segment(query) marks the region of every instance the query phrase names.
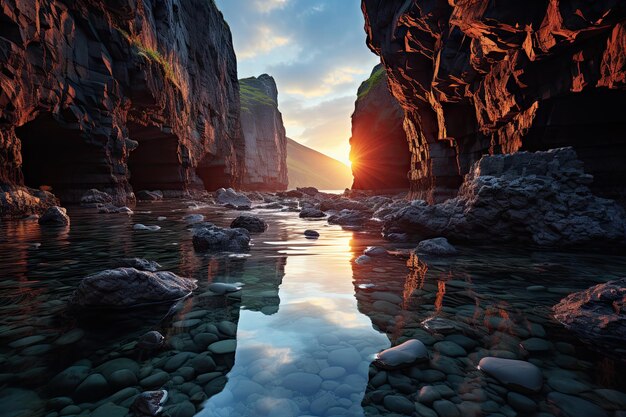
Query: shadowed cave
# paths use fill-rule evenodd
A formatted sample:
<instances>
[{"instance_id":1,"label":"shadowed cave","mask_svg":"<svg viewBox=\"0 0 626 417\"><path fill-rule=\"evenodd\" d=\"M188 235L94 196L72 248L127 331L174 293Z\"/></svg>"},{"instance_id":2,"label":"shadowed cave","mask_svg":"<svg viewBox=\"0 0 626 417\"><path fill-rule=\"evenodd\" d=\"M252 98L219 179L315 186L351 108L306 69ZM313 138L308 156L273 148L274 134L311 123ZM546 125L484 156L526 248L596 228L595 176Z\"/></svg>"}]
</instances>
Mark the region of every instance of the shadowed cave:
<instances>
[{"instance_id":1,"label":"shadowed cave","mask_svg":"<svg viewBox=\"0 0 626 417\"><path fill-rule=\"evenodd\" d=\"M208 152L201 160L196 169L196 173L203 183L204 187L207 191L214 191L222 187L226 188L231 186L231 176L225 173L226 167L224 160Z\"/></svg>"},{"instance_id":2,"label":"shadowed cave","mask_svg":"<svg viewBox=\"0 0 626 417\"><path fill-rule=\"evenodd\" d=\"M134 191L145 190L181 190L185 187L182 170L182 164L178 150L178 139L176 135L163 132L160 128L153 126L142 126L131 122L128 126L130 138L138 142L138 147L130 153L128 160L128 167L130 174L129 181Z\"/></svg>"},{"instance_id":3,"label":"shadowed cave","mask_svg":"<svg viewBox=\"0 0 626 417\"><path fill-rule=\"evenodd\" d=\"M15 130L17 136L21 141L22 170L24 185L37 189L50 187L52 192L65 204L78 203L85 190L100 187L103 179L110 175L110 168L103 148L88 143L78 130L64 128L49 114L44 114Z\"/></svg>"}]
</instances>

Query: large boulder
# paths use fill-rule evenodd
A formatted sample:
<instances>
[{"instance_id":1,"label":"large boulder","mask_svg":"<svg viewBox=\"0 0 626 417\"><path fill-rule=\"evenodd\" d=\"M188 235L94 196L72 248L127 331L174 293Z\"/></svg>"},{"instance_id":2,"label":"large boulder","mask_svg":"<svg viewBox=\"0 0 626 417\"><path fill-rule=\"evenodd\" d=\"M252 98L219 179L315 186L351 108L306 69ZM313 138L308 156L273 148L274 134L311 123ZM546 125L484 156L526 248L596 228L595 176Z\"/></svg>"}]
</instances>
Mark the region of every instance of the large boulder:
<instances>
[{"instance_id":1,"label":"large boulder","mask_svg":"<svg viewBox=\"0 0 626 417\"><path fill-rule=\"evenodd\" d=\"M159 190L149 191L151 190L141 190L135 193L137 200L144 201L158 201L163 199L163 193Z\"/></svg>"},{"instance_id":2,"label":"large boulder","mask_svg":"<svg viewBox=\"0 0 626 417\"><path fill-rule=\"evenodd\" d=\"M87 308L127 308L138 307L151 304L168 303L189 296L196 287L196 280L181 277L171 272L164 271L158 272L141 271L137 269L124 267L102 271L83 278L71 299L71 304L78 307Z\"/></svg>"},{"instance_id":3,"label":"large boulder","mask_svg":"<svg viewBox=\"0 0 626 417\"><path fill-rule=\"evenodd\" d=\"M41 225L68 226L70 223L70 219L65 208L57 206L52 206L45 211L43 215L39 218L38 223Z\"/></svg>"},{"instance_id":4,"label":"large boulder","mask_svg":"<svg viewBox=\"0 0 626 417\"><path fill-rule=\"evenodd\" d=\"M554 307L554 317L569 329L596 348L603 350L610 350L614 352L621 352L620 358L624 359L624 340L626 340L626 277L596 285L588 289L568 295Z\"/></svg>"},{"instance_id":5,"label":"large boulder","mask_svg":"<svg viewBox=\"0 0 626 417\"><path fill-rule=\"evenodd\" d=\"M113 204L113 197L109 194L105 192L100 191L97 189L90 189L84 193L81 198L80 203L81 205L92 206L96 206L99 204Z\"/></svg>"},{"instance_id":6,"label":"large boulder","mask_svg":"<svg viewBox=\"0 0 626 417\"><path fill-rule=\"evenodd\" d=\"M583 171L583 167L572 148L561 148L543 152L530 153L524 152L508 155L483 156L466 177L458 196L439 204L430 205L423 201L416 201L392 214L385 223L383 231L386 236L396 233L407 233L417 240L422 240L441 236L457 240L480 241L513 241L530 242L543 246L559 246L579 244L594 241L623 241L626 236L626 216L624 210L614 201L594 196L587 186L593 179Z\"/></svg>"},{"instance_id":7,"label":"large boulder","mask_svg":"<svg viewBox=\"0 0 626 417\"><path fill-rule=\"evenodd\" d=\"M238 193L231 188L227 189L221 188L216 191L216 203L239 209L248 209L251 207L252 203L250 199L242 193Z\"/></svg>"},{"instance_id":8,"label":"large boulder","mask_svg":"<svg viewBox=\"0 0 626 417\"><path fill-rule=\"evenodd\" d=\"M192 241L195 250L200 252L215 251L223 251L242 252L249 249L250 235L248 230L241 228L229 229L225 228L221 228L210 223L199 225L194 229Z\"/></svg>"},{"instance_id":9,"label":"large boulder","mask_svg":"<svg viewBox=\"0 0 626 417\"><path fill-rule=\"evenodd\" d=\"M252 233L261 233L267 230L268 224L262 219L258 217L254 216L242 215L233 220L230 226L232 228L242 228L247 230Z\"/></svg>"},{"instance_id":10,"label":"large boulder","mask_svg":"<svg viewBox=\"0 0 626 417\"><path fill-rule=\"evenodd\" d=\"M328 218L328 224L335 224L343 226L360 226L364 224L368 221L370 217L368 214L361 211L344 209L339 212L332 215Z\"/></svg>"}]
</instances>

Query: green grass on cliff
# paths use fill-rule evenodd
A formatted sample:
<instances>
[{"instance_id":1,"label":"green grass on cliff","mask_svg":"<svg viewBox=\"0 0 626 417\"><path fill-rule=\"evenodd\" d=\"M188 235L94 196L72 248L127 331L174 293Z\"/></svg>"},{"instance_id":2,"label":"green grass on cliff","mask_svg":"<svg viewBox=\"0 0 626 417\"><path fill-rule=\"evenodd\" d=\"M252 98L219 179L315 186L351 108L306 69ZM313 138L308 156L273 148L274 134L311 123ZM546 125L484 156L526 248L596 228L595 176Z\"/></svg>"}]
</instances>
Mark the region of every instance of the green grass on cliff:
<instances>
[{"instance_id":1,"label":"green grass on cliff","mask_svg":"<svg viewBox=\"0 0 626 417\"><path fill-rule=\"evenodd\" d=\"M277 103L271 98L265 94L265 92L255 87L248 82L254 78L248 78L239 80L240 91L241 109L244 111L250 111L251 108L258 105L271 106L277 106Z\"/></svg>"},{"instance_id":2,"label":"green grass on cliff","mask_svg":"<svg viewBox=\"0 0 626 417\"><path fill-rule=\"evenodd\" d=\"M138 37L132 36L127 32L122 29L118 28L117 29L137 50L137 55L141 56L152 62L158 64L163 70L166 78L178 87L178 81L172 66L159 51L145 46Z\"/></svg>"},{"instance_id":3,"label":"green grass on cliff","mask_svg":"<svg viewBox=\"0 0 626 417\"><path fill-rule=\"evenodd\" d=\"M364 81L358 89L357 98L360 99L364 97L377 85L384 80L385 71L384 67L381 66L375 70L366 81Z\"/></svg>"}]
</instances>

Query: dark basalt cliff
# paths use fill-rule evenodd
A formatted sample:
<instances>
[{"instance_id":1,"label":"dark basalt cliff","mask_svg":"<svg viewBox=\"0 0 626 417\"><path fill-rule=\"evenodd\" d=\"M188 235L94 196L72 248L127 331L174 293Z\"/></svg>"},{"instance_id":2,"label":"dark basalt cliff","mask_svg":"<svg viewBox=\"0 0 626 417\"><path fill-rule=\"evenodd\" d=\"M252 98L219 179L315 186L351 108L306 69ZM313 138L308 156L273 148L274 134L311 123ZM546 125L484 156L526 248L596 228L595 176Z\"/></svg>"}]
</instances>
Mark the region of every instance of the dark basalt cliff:
<instances>
[{"instance_id":1,"label":"dark basalt cliff","mask_svg":"<svg viewBox=\"0 0 626 417\"><path fill-rule=\"evenodd\" d=\"M353 189L370 190L407 189L409 185L407 174L410 168L411 155L408 148L406 135L403 126L404 112L394 97L390 94L387 84L386 72L382 65L377 65L372 72L370 78L362 83L358 91L355 106L355 110L352 116L352 130L350 158L352 162L352 170L354 178Z\"/></svg>"},{"instance_id":2,"label":"dark basalt cliff","mask_svg":"<svg viewBox=\"0 0 626 417\"><path fill-rule=\"evenodd\" d=\"M281 113L278 109L278 90L273 77L265 74L258 77L253 77L240 80L241 112L241 121L245 144L245 164L246 168L242 183L243 189L259 191L270 191L285 190L288 184L287 169L287 140Z\"/></svg>"},{"instance_id":3,"label":"dark basalt cliff","mask_svg":"<svg viewBox=\"0 0 626 417\"><path fill-rule=\"evenodd\" d=\"M594 175L593 190L605 196L624 197L626 172L626 120L623 116L626 100L626 4L620 0L583 1L547 0L530 1L444 0L362 0L369 47L379 55L387 71L390 89L406 112L405 126L412 158L409 176L413 196L433 201L440 201L455 195L463 176L482 153L509 153L521 150L542 150L564 146L573 146L584 163L586 171Z\"/></svg>"},{"instance_id":4,"label":"dark basalt cliff","mask_svg":"<svg viewBox=\"0 0 626 417\"><path fill-rule=\"evenodd\" d=\"M148 0L85 0L71 1L28 0L19 2L2 2L0 9L0 180L2 192L0 198L3 215L36 210L41 202L33 189L50 187L63 204L78 202L85 189L97 188L113 195L116 203L123 204L133 200L132 190L160 189L171 196L200 188L212 189L238 184L243 170L243 138L241 134L236 63L229 28L212 1Z\"/></svg>"}]
</instances>

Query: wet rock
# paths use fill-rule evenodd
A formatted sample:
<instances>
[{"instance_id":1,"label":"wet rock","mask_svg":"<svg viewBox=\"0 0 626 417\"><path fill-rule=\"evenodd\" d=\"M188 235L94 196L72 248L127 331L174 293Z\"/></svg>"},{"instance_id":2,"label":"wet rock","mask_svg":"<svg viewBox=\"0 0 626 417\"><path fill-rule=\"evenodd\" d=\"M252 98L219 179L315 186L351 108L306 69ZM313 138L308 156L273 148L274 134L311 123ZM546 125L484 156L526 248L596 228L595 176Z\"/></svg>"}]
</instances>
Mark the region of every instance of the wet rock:
<instances>
[{"instance_id":1,"label":"wet rock","mask_svg":"<svg viewBox=\"0 0 626 417\"><path fill-rule=\"evenodd\" d=\"M459 417L462 415L456 405L450 401L446 400L438 400L433 403L433 407L437 413L441 417Z\"/></svg>"},{"instance_id":2,"label":"wet rock","mask_svg":"<svg viewBox=\"0 0 626 417\"><path fill-rule=\"evenodd\" d=\"M91 374L77 387L73 395L74 398L79 402L93 402L106 396L109 390L109 386L105 378L100 374Z\"/></svg>"},{"instance_id":3,"label":"wet rock","mask_svg":"<svg viewBox=\"0 0 626 417\"><path fill-rule=\"evenodd\" d=\"M374 363L377 366L384 369L398 369L411 366L416 363L430 360L426 346L420 341L415 339L411 339L397 346L385 350L377 354Z\"/></svg>"},{"instance_id":4,"label":"wet rock","mask_svg":"<svg viewBox=\"0 0 626 417\"><path fill-rule=\"evenodd\" d=\"M626 277L594 286L586 290L568 295L553 308L555 318L585 341L589 343L592 348L610 352L616 348L623 348L623 342L626 338Z\"/></svg>"},{"instance_id":5,"label":"wet rock","mask_svg":"<svg viewBox=\"0 0 626 417\"><path fill-rule=\"evenodd\" d=\"M226 283L213 283L209 285L208 289L213 293L221 295L235 292L239 291L243 288L242 287L234 284Z\"/></svg>"},{"instance_id":6,"label":"wet rock","mask_svg":"<svg viewBox=\"0 0 626 417\"><path fill-rule=\"evenodd\" d=\"M51 389L52 392L58 394L65 395L73 393L73 392L78 385L86 379L90 372L90 368L87 366L75 365L69 367L62 371L53 378L50 383Z\"/></svg>"},{"instance_id":7,"label":"wet rock","mask_svg":"<svg viewBox=\"0 0 626 417\"><path fill-rule=\"evenodd\" d=\"M127 369L121 369L112 373L108 380L109 384L114 388L118 390L124 388L132 386L137 385L138 381L136 375L131 370Z\"/></svg>"},{"instance_id":8,"label":"wet rock","mask_svg":"<svg viewBox=\"0 0 626 417\"><path fill-rule=\"evenodd\" d=\"M166 382L170 380L170 377L168 373L161 371L154 374L144 378L140 382L140 386L147 388L157 388L163 386Z\"/></svg>"},{"instance_id":9,"label":"wet rock","mask_svg":"<svg viewBox=\"0 0 626 417\"><path fill-rule=\"evenodd\" d=\"M301 218L322 218L326 216L326 214L322 211L318 209L312 208L304 208L300 211L299 216Z\"/></svg>"},{"instance_id":10,"label":"wet rock","mask_svg":"<svg viewBox=\"0 0 626 417\"><path fill-rule=\"evenodd\" d=\"M203 222L205 218L205 216L201 214L189 214L183 217L183 220L189 224L194 224Z\"/></svg>"},{"instance_id":11,"label":"wet rock","mask_svg":"<svg viewBox=\"0 0 626 417\"><path fill-rule=\"evenodd\" d=\"M215 192L216 198L216 203L229 206L239 209L250 209L252 204L251 200L248 197L241 193L237 193L236 191L231 188L227 189L221 188Z\"/></svg>"},{"instance_id":12,"label":"wet rock","mask_svg":"<svg viewBox=\"0 0 626 417\"><path fill-rule=\"evenodd\" d=\"M579 416L592 417L608 417L607 412L597 405L581 398L556 392L550 392L547 397L548 403L552 406L556 408L554 414L560 415L564 415L568 417L575 417Z\"/></svg>"},{"instance_id":13,"label":"wet rock","mask_svg":"<svg viewBox=\"0 0 626 417\"><path fill-rule=\"evenodd\" d=\"M94 410L89 417L126 417L128 414L128 409L111 403L107 403L102 405Z\"/></svg>"},{"instance_id":14,"label":"wet rock","mask_svg":"<svg viewBox=\"0 0 626 417\"><path fill-rule=\"evenodd\" d=\"M221 228L211 224L203 224L202 226L195 229L192 238L194 249L201 252L212 251L223 251L242 252L249 249L250 237L248 230L240 228L232 229Z\"/></svg>"},{"instance_id":15,"label":"wet rock","mask_svg":"<svg viewBox=\"0 0 626 417\"><path fill-rule=\"evenodd\" d=\"M38 220L39 225L45 225L68 226L70 223L70 219L65 208L57 206L52 206L46 210L42 216Z\"/></svg>"},{"instance_id":16,"label":"wet rock","mask_svg":"<svg viewBox=\"0 0 626 417\"><path fill-rule=\"evenodd\" d=\"M98 204L110 204L114 202L112 196L105 192L100 191L96 189L90 189L83 194L80 200L80 205L93 206L95 207Z\"/></svg>"},{"instance_id":17,"label":"wet rock","mask_svg":"<svg viewBox=\"0 0 626 417\"><path fill-rule=\"evenodd\" d=\"M507 392L507 401L510 406L515 410L520 413L531 414L535 412L537 408L537 404L531 399L525 396L515 392Z\"/></svg>"},{"instance_id":18,"label":"wet rock","mask_svg":"<svg viewBox=\"0 0 626 417\"><path fill-rule=\"evenodd\" d=\"M156 331L149 331L141 336L138 340L137 344L137 348L147 350L154 350L159 349L163 346L165 342L165 338L160 332Z\"/></svg>"},{"instance_id":19,"label":"wet rock","mask_svg":"<svg viewBox=\"0 0 626 417\"><path fill-rule=\"evenodd\" d=\"M163 194L161 191L157 190L152 191L146 190L141 190L135 193L137 200L144 201L158 201L163 199Z\"/></svg>"},{"instance_id":20,"label":"wet rock","mask_svg":"<svg viewBox=\"0 0 626 417\"><path fill-rule=\"evenodd\" d=\"M335 224L343 226L359 226L364 224L370 219L369 214L360 211L344 209L337 213L331 215L328 219L328 224Z\"/></svg>"},{"instance_id":21,"label":"wet rock","mask_svg":"<svg viewBox=\"0 0 626 417\"><path fill-rule=\"evenodd\" d=\"M430 404L437 400L441 399L441 394L432 386L425 386L420 389L418 394L417 399L422 403Z\"/></svg>"},{"instance_id":22,"label":"wet rock","mask_svg":"<svg viewBox=\"0 0 626 417\"><path fill-rule=\"evenodd\" d=\"M316 230L306 229L304 233L305 237L311 239L315 239L319 237L320 236L319 232L315 231Z\"/></svg>"},{"instance_id":23,"label":"wet rock","mask_svg":"<svg viewBox=\"0 0 626 417\"><path fill-rule=\"evenodd\" d=\"M242 228L247 230L251 233L261 233L266 231L269 225L262 219L258 217L254 216L245 216L240 216L233 220L230 226L232 228Z\"/></svg>"},{"instance_id":24,"label":"wet rock","mask_svg":"<svg viewBox=\"0 0 626 417\"><path fill-rule=\"evenodd\" d=\"M451 320L439 317L433 317L425 320L421 323L424 328L433 333L437 333L448 334L453 332L458 329L457 325Z\"/></svg>"},{"instance_id":25,"label":"wet rock","mask_svg":"<svg viewBox=\"0 0 626 417\"><path fill-rule=\"evenodd\" d=\"M139 271L133 268L118 268L100 272L83 278L71 299L71 304L78 307L93 308L130 308L150 304L170 302L189 296L196 287L196 280L181 277L171 272L164 271L158 272Z\"/></svg>"},{"instance_id":26,"label":"wet rock","mask_svg":"<svg viewBox=\"0 0 626 417\"><path fill-rule=\"evenodd\" d=\"M450 244L447 239L442 237L439 237L420 241L415 252L429 254L433 255L446 256L456 255L458 253L455 247Z\"/></svg>"},{"instance_id":27,"label":"wet rock","mask_svg":"<svg viewBox=\"0 0 626 417\"><path fill-rule=\"evenodd\" d=\"M126 267L134 268L141 271L145 271L154 272L158 271L161 267L159 263L152 261L140 258L126 258L121 260L121 264Z\"/></svg>"},{"instance_id":28,"label":"wet rock","mask_svg":"<svg viewBox=\"0 0 626 417\"><path fill-rule=\"evenodd\" d=\"M369 207L362 202L342 197L338 198L326 199L320 202L320 210L325 211L340 211L344 210L351 211L370 211Z\"/></svg>"},{"instance_id":29,"label":"wet rock","mask_svg":"<svg viewBox=\"0 0 626 417\"><path fill-rule=\"evenodd\" d=\"M146 225L138 223L133 226L133 229L139 231L144 231L142 230L149 231L157 231L161 229L161 227L157 225Z\"/></svg>"},{"instance_id":30,"label":"wet rock","mask_svg":"<svg viewBox=\"0 0 626 417\"><path fill-rule=\"evenodd\" d=\"M452 357L456 357L467 356L467 352L460 346L453 342L447 341L441 341L443 342L438 342L434 344L434 349L444 355Z\"/></svg>"},{"instance_id":31,"label":"wet rock","mask_svg":"<svg viewBox=\"0 0 626 417\"><path fill-rule=\"evenodd\" d=\"M544 339L533 337L535 338L526 339L519 344L527 351L531 353L535 353L546 352L550 351L552 348L552 344Z\"/></svg>"},{"instance_id":32,"label":"wet rock","mask_svg":"<svg viewBox=\"0 0 626 417\"><path fill-rule=\"evenodd\" d=\"M374 247L369 247L363 251L364 255L371 257L387 256L387 251L384 247L378 246L372 246Z\"/></svg>"},{"instance_id":33,"label":"wet rock","mask_svg":"<svg viewBox=\"0 0 626 417\"><path fill-rule=\"evenodd\" d=\"M131 408L134 412L141 416L155 416L159 414L163 411L163 406L166 402L168 398L168 392L165 390L160 390L158 391L150 391L141 393L134 401Z\"/></svg>"},{"instance_id":34,"label":"wet rock","mask_svg":"<svg viewBox=\"0 0 626 417\"><path fill-rule=\"evenodd\" d=\"M224 340L213 343L208 347L209 351L216 354L227 354L234 353L236 349L236 340L232 339Z\"/></svg>"},{"instance_id":35,"label":"wet rock","mask_svg":"<svg viewBox=\"0 0 626 417\"><path fill-rule=\"evenodd\" d=\"M372 258L370 256L364 255L362 255L357 258L356 257L355 263L359 265L363 265L368 263L371 262Z\"/></svg>"},{"instance_id":36,"label":"wet rock","mask_svg":"<svg viewBox=\"0 0 626 417\"><path fill-rule=\"evenodd\" d=\"M502 384L511 389L525 393L530 393L539 392L543 385L543 377L541 372L538 367L528 362L517 360L492 357L486 357L480 360L478 368L482 371L498 380Z\"/></svg>"},{"instance_id":37,"label":"wet rock","mask_svg":"<svg viewBox=\"0 0 626 417\"><path fill-rule=\"evenodd\" d=\"M384 404L385 408L391 411L403 414L408 415L412 414L415 409L413 402L403 396L397 395L388 395L384 397Z\"/></svg>"},{"instance_id":38,"label":"wet rock","mask_svg":"<svg viewBox=\"0 0 626 417\"><path fill-rule=\"evenodd\" d=\"M440 236L466 241L506 241L529 242L543 246L561 246L601 240L606 241L624 241L626 234L626 213L616 202L594 196L588 187L592 177L585 174L582 165L572 148L562 148L544 152L529 153L521 152L509 155L483 156L481 160L475 163L465 180L457 197L435 205L414 205L398 210L384 225L384 234L407 233L418 239L427 239Z\"/></svg>"}]
</instances>

